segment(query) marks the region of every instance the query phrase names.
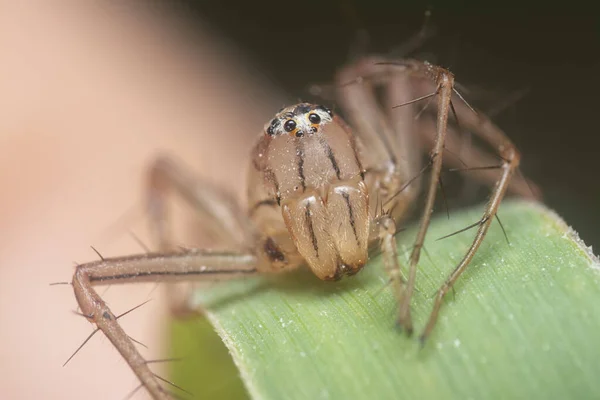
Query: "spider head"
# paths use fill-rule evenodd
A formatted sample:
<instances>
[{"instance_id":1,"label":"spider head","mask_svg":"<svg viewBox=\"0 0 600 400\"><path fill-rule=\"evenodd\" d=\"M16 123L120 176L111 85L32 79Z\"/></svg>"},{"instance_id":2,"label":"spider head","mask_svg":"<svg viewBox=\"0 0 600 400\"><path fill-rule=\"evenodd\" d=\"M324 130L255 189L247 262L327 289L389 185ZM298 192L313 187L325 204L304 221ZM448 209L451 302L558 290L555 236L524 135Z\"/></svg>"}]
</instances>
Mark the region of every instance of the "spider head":
<instances>
[{"instance_id":1,"label":"spider head","mask_svg":"<svg viewBox=\"0 0 600 400\"><path fill-rule=\"evenodd\" d=\"M333 120L333 114L330 110L323 106L306 103L302 103L294 106L281 109L271 121L265 125L265 134L270 136L289 135L295 137L301 137L315 134L325 125L329 123Z\"/></svg>"}]
</instances>

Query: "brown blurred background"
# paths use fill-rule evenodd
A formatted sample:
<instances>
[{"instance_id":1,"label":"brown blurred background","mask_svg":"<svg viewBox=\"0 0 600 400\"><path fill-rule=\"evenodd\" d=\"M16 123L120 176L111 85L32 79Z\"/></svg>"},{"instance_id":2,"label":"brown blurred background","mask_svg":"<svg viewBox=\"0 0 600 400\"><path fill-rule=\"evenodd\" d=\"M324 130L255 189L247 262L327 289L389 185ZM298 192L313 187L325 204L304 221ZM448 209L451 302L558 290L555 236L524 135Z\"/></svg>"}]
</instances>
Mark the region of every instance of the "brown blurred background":
<instances>
[{"instance_id":1,"label":"brown blurred background","mask_svg":"<svg viewBox=\"0 0 600 400\"><path fill-rule=\"evenodd\" d=\"M273 112L290 99L311 99L306 88L312 83L329 81L335 68L363 50L388 52L421 28L425 10L432 6L432 24L439 33L418 50L418 54L450 68L471 91L470 101L483 109L491 108L514 93L527 89L527 94L494 118L524 152L523 171L542 186L546 202L576 228L587 243L600 245L599 189L596 182L599 130L595 123L600 64L600 23L590 10L575 4L553 10L543 6L494 9L481 5L445 5L442 1L393 3L381 0L323 2L308 0L301 3L221 1L134 2L100 1L40 1L18 2L0 1L0 330L0 397L12 399L121 399L138 384L109 342L98 334L64 369L60 366L92 330L91 325L68 311L76 308L70 286L48 287L49 282L70 280L74 263L95 259L91 244L107 256L144 251L127 233L132 230L145 241L145 222L141 208L144 169L157 153L175 154L208 180L224 182L242 197L246 155L255 135ZM110 288L105 295L117 314L150 298L156 300L122 320L128 333L150 346L150 357L162 355L158 338L165 307L153 285Z\"/></svg>"},{"instance_id":2,"label":"brown blurred background","mask_svg":"<svg viewBox=\"0 0 600 400\"><path fill-rule=\"evenodd\" d=\"M264 122L284 102L234 50L212 35L159 8L112 2L41 1L2 3L0 10L0 311L0 399L122 399L139 384L122 359L102 335L96 335L64 369L62 364L93 329L87 321L71 313L76 307L71 286L48 286L51 282L71 280L74 264L98 258L88 246L94 245L105 257L144 251L128 233L130 229L147 244L142 204L143 172L158 153L174 154L212 182L225 182L238 194L243 193L244 163L248 149ZM147 345L150 359L164 355L159 340L164 304L153 285L100 289L117 315L150 298L154 301L122 320L129 334ZM148 397L142 392L136 398Z\"/></svg>"}]
</instances>

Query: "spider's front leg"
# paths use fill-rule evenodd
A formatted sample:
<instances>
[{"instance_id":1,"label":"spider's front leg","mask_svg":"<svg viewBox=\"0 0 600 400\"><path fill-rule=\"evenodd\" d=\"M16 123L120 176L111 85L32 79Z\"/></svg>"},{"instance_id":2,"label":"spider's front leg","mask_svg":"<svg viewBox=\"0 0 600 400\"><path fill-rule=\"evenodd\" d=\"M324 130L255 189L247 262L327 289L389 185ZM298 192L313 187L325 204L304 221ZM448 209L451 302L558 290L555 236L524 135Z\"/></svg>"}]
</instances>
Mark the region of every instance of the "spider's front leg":
<instances>
[{"instance_id":1,"label":"spider's front leg","mask_svg":"<svg viewBox=\"0 0 600 400\"><path fill-rule=\"evenodd\" d=\"M536 198L539 194L526 189L530 188L525 178L518 176L511 187L511 179L519 164L520 154L507 136L484 115L475 112L461 100L451 103L454 90L454 77L448 70L430 64L413 60L391 61L371 58L360 62L356 67L347 69L355 73L345 77L346 81L340 81L339 85L342 89L355 86L358 93L365 92L365 87L375 82L387 82L389 93L404 92L410 93L414 98L403 101L398 101L389 108L406 109L416 101L437 98L433 105L436 112L435 127L430 123L419 123L418 128L397 131L398 137L391 144L400 143L413 135L419 134L433 145L427 165L416 177L427 169L432 170L419 229L410 258L408 278L406 284L400 286L400 298L398 322L410 335L413 329L410 314L410 301L415 287L416 269L430 221L441 171L442 159L446 138L449 133L448 118L451 110L456 113L461 125L495 148L501 160L501 164L496 167L502 174L494 180L489 174L482 177L482 181L495 183L492 194L482 217L475 237L464 257L438 291L428 322L420 338L422 342L429 336L434 327L445 295L452 287L469 264L484 238L506 192L510 189L514 192ZM477 151L474 156L469 158L469 162L491 159L487 154ZM371 125L380 132L380 136L386 131L384 125L376 125L372 116L367 113L365 118L371 119ZM401 146L397 154L407 156L407 152L416 151L412 148ZM395 193L384 199L384 205L397 198ZM434 132L422 133L423 127L434 128ZM414 119L414 114L411 109L404 118ZM398 192L399 196L403 195L407 183ZM384 147L389 144L380 139L379 145ZM399 163L396 162L394 172L398 173ZM360 112L361 108L359 103L354 111ZM398 80L398 76L403 77L404 81ZM475 167L491 167L477 165Z\"/></svg>"},{"instance_id":2,"label":"spider's front leg","mask_svg":"<svg viewBox=\"0 0 600 400\"><path fill-rule=\"evenodd\" d=\"M154 399L166 400L170 397L135 346L132 340L121 327L116 317L95 290L94 286L120 283L137 282L176 282L184 280L213 280L219 278L253 274L257 273L256 258L253 254L237 253L214 253L195 250L188 250L178 253L168 253L146 254L122 257L109 258L77 266L72 282L77 301L83 315L107 336Z\"/></svg>"},{"instance_id":3,"label":"spider's front leg","mask_svg":"<svg viewBox=\"0 0 600 400\"><path fill-rule=\"evenodd\" d=\"M464 127L470 130L477 136L495 149L502 161L499 166L500 175L495 182L492 192L481 218L478 222L478 228L472 243L461 260L439 289L436 296L433 308L426 326L420 338L423 343L431 333L437 321L438 316L444 297L467 268L485 237L489 228L497 213L499 206L510 187L511 179L519 165L521 156L518 150L505 133L483 114L474 112L463 102L457 102L455 109L457 116ZM539 198L540 193L530 192L528 198ZM526 178L519 177L522 181Z\"/></svg>"},{"instance_id":4,"label":"spider's front leg","mask_svg":"<svg viewBox=\"0 0 600 400\"><path fill-rule=\"evenodd\" d=\"M194 178L183 166L168 158L162 158L155 161L150 169L148 184L148 197L149 211L161 253L145 254L105 259L80 265L76 269L72 283L79 306L83 315L107 336L121 354L153 398L162 400L170 398L168 391L162 387L160 380L150 369L130 338L120 326L118 319L94 289L94 286L121 283L150 281L172 283L187 281L214 281L258 273L258 258L250 251L254 238L247 218L237 205L232 196L215 186ZM179 194L190 203L206 223L211 235L226 247L235 251L217 252L194 250L173 251L169 238L166 203L167 194L172 191ZM178 301L173 305L176 293L171 289L169 297L172 310L176 310L178 314L187 313L186 302Z\"/></svg>"}]
</instances>

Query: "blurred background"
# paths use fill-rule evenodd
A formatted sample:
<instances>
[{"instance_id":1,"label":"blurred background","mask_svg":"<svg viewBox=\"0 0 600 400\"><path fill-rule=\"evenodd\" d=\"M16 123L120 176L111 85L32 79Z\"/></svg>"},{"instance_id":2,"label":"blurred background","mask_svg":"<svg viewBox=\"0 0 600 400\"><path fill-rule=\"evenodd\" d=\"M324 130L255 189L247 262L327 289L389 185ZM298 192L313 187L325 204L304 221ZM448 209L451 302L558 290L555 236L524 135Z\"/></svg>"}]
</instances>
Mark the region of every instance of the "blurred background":
<instances>
[{"instance_id":1,"label":"blurred background","mask_svg":"<svg viewBox=\"0 0 600 400\"><path fill-rule=\"evenodd\" d=\"M144 170L158 153L174 154L202 177L215 182L224 182L243 199L247 151L266 120L282 105L298 100L310 100L309 85L330 81L334 71L352 57L368 52L390 53L401 48L407 38L422 29L425 11L431 10L430 26L437 32L416 53L451 70L468 90L467 99L478 108L489 110L506 105L494 119L523 151L522 171L542 187L545 202L577 230L588 245L600 246L598 169L597 162L600 129L595 125L600 85L600 21L592 11L574 3L553 10L549 4L495 8L481 2L471 5L437 1L388 2L383 0L286 3L271 1L129 1L44 1L12 2L1 0L0 5L0 296L0 383L4 399L105 399L124 398L138 383L106 339L98 335L63 369L61 365L93 329L90 324L68 311L76 309L71 287L47 284L71 279L74 263L97 258L89 246L94 245L105 257L144 251L127 232L132 231L148 244L142 207ZM117 314L152 297L153 301L123 320L126 331L149 346L148 358L163 356L160 338L165 307L153 285L110 288L104 294Z\"/></svg>"},{"instance_id":2,"label":"blurred background","mask_svg":"<svg viewBox=\"0 0 600 400\"><path fill-rule=\"evenodd\" d=\"M436 33L414 54L451 69L460 83L470 90L467 100L486 112L505 106L494 118L523 152L522 170L543 188L545 202L561 214L589 244L600 246L599 211L600 187L593 181L600 169L596 160L600 153L600 128L594 122L600 102L597 95L600 85L600 15L578 2L553 6L551 2L527 2L518 6L503 2L459 2L437 1L336 0L328 2L305 0L299 8L282 8L279 1L262 1L239 4L234 1L184 3L196 20L206 20L248 53L284 92L303 99L308 97L307 87L311 83L328 82L337 67L362 50L387 54L399 50L409 38L422 28L426 9L431 11L429 25Z\"/></svg>"}]
</instances>

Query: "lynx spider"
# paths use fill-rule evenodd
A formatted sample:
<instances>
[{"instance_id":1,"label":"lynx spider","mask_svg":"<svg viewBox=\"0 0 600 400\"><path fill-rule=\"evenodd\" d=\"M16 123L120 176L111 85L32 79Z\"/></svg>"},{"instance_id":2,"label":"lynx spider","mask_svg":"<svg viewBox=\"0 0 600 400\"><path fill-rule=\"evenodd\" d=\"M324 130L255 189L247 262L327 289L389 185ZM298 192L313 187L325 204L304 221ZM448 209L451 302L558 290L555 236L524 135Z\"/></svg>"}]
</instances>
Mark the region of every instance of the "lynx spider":
<instances>
[{"instance_id":1,"label":"lynx spider","mask_svg":"<svg viewBox=\"0 0 600 400\"><path fill-rule=\"evenodd\" d=\"M507 190L532 198L526 179L518 175L511 179L519 164L520 154L505 134L485 116L474 111L460 98L455 101L454 76L446 69L416 60L392 60L375 56L364 58L341 69L336 77L335 94L339 105L348 117L350 126L324 106L302 103L280 110L260 134L252 153L248 176L248 205L246 211L223 189L197 180L175 161L162 157L150 167L148 183L148 206L161 252L103 259L76 266L72 284L81 313L109 338L154 399L171 398L106 304L95 290L94 286L130 282L201 280L286 271L305 265L321 280L337 280L346 275L354 275L364 267L371 249L379 247L398 303L398 324L409 336L413 331L409 302L415 289L416 270L433 209L445 147L456 148L459 141L456 127L447 125L451 111L460 121L461 126L495 148L501 160L482 150L473 148L460 159L452 153L446 157L449 164L459 168L462 163L475 167L477 180L494 186L471 246L437 293L429 319L420 337L423 342L434 328L445 295L464 271L482 242ZM230 252L214 252L192 249L174 251L168 240L165 198L172 189L194 206ZM409 260L406 279L401 273L395 242L398 221L406 217L421 188L419 177L428 170L431 174L419 228ZM436 118L416 118L415 102L429 99ZM383 108L378 103L374 88L384 90ZM421 148L430 148L428 162L423 165Z\"/></svg>"}]
</instances>

